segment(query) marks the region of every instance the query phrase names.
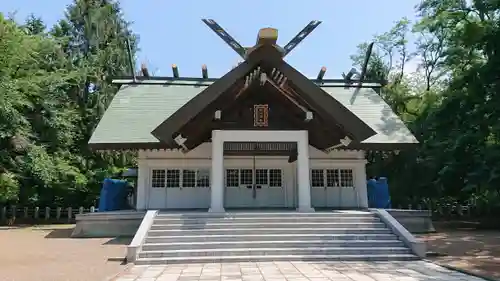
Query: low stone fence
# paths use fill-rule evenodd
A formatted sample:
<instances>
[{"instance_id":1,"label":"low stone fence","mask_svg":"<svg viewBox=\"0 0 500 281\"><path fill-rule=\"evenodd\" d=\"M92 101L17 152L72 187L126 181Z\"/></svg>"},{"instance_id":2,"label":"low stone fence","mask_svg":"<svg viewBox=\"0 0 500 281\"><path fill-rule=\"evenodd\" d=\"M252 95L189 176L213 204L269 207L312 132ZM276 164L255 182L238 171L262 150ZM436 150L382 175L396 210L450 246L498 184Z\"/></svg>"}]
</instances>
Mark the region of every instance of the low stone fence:
<instances>
[{"instance_id":1,"label":"low stone fence","mask_svg":"<svg viewBox=\"0 0 500 281\"><path fill-rule=\"evenodd\" d=\"M0 225L11 225L19 223L25 223L29 224L36 223L66 223L70 224L75 223L75 215L80 214L92 213L96 212L96 208L94 206L86 207L65 207L67 208L57 207L53 208L47 207L41 208L37 207L0 206Z\"/></svg>"},{"instance_id":2,"label":"low stone fence","mask_svg":"<svg viewBox=\"0 0 500 281\"><path fill-rule=\"evenodd\" d=\"M432 218L432 212L429 210L422 210L400 209L387 209L386 211L412 234L416 234L431 233L436 231L433 225Z\"/></svg>"},{"instance_id":3,"label":"low stone fence","mask_svg":"<svg viewBox=\"0 0 500 281\"><path fill-rule=\"evenodd\" d=\"M89 224L96 225L100 223L101 227L110 221L118 219L114 213L108 213L97 216L83 216L81 215L95 213L97 209L93 206L87 207L68 207L64 208L60 207L53 208L47 207L43 208L37 207L30 207L4 206L0 208L0 225L27 224L52 224L57 223L61 224L65 223L69 224L73 224L78 221L82 221L82 226ZM404 209L400 206L401 208L387 210L393 217L409 231L414 234L419 233L427 233L435 231L432 221L432 212L428 210L420 210L410 209L411 205ZM145 214L128 214L133 217L134 222L130 221L133 227L129 227L127 221L127 228L136 228L135 224L140 223L140 218ZM119 219L124 224L123 220L131 220L132 218L123 217L123 213ZM83 231L78 230L75 234L82 235ZM77 221L77 216L81 217Z\"/></svg>"},{"instance_id":4,"label":"low stone fence","mask_svg":"<svg viewBox=\"0 0 500 281\"><path fill-rule=\"evenodd\" d=\"M486 229L498 229L498 224L493 212L486 213L480 208L478 202L471 200L461 203L457 201L443 200L438 202L429 200L424 200L423 204L409 204L404 206L399 205L394 209L388 209L387 211L412 233L424 233L435 232L433 222L440 225L447 225L455 227L470 227Z\"/></svg>"},{"instance_id":5,"label":"low stone fence","mask_svg":"<svg viewBox=\"0 0 500 281\"><path fill-rule=\"evenodd\" d=\"M47 207L42 208L35 207L0 206L0 225L39 224L76 224L71 237L114 237L120 236L129 237L133 237L139 226L145 213L132 210L128 210L104 212L98 212L94 206L86 207L57 207L53 208Z\"/></svg>"}]
</instances>

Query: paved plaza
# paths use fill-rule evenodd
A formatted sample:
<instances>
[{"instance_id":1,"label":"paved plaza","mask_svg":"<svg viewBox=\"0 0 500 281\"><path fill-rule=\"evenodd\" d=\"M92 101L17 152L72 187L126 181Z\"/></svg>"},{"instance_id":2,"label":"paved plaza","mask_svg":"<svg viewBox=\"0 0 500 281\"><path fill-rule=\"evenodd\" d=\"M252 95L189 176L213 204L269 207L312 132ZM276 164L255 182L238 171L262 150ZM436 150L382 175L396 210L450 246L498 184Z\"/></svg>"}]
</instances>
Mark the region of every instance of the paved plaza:
<instances>
[{"instance_id":1,"label":"paved plaza","mask_svg":"<svg viewBox=\"0 0 500 281\"><path fill-rule=\"evenodd\" d=\"M429 280L484 281L484 279L449 270L429 262L421 261L411 261L407 262L278 262L234 263L189 264L157 266L133 266L109 281L400 281L425 281Z\"/></svg>"}]
</instances>

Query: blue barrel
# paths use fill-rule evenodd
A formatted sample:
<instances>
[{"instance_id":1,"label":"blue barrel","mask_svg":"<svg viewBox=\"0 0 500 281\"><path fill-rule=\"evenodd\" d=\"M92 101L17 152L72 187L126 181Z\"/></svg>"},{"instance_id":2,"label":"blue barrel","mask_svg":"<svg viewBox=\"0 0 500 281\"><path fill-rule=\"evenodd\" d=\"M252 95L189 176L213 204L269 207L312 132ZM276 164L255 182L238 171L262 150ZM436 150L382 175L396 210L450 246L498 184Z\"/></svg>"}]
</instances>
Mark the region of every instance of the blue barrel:
<instances>
[{"instance_id":1,"label":"blue barrel","mask_svg":"<svg viewBox=\"0 0 500 281\"><path fill-rule=\"evenodd\" d=\"M381 208L386 209L391 208L391 202L389 190L388 182L386 177L381 177L377 180L376 189L376 208Z\"/></svg>"},{"instance_id":2,"label":"blue barrel","mask_svg":"<svg viewBox=\"0 0 500 281\"><path fill-rule=\"evenodd\" d=\"M370 208L376 208L376 197L377 181L374 179L369 179L367 182L367 190L368 200L368 204Z\"/></svg>"},{"instance_id":3,"label":"blue barrel","mask_svg":"<svg viewBox=\"0 0 500 281\"><path fill-rule=\"evenodd\" d=\"M127 205L128 186L128 182L124 180L119 180L106 178L103 183L100 196L99 205L99 212L112 211L125 209Z\"/></svg>"}]
</instances>

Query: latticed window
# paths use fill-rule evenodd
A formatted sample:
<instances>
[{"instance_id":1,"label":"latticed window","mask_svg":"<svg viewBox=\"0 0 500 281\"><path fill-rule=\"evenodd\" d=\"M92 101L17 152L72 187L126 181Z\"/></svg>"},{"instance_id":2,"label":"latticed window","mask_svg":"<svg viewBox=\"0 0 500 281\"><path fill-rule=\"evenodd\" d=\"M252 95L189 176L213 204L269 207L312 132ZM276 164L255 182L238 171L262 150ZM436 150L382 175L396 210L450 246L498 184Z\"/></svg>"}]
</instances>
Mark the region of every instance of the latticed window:
<instances>
[{"instance_id":1,"label":"latticed window","mask_svg":"<svg viewBox=\"0 0 500 281\"><path fill-rule=\"evenodd\" d=\"M241 185L250 186L254 184L260 187L282 187L282 173L281 169L255 169L255 180L253 177L254 169L226 169L226 179L225 177L227 187L238 187Z\"/></svg>"},{"instance_id":2,"label":"latticed window","mask_svg":"<svg viewBox=\"0 0 500 281\"><path fill-rule=\"evenodd\" d=\"M229 187L238 187L239 185L239 169L227 169L226 172L226 186Z\"/></svg>"},{"instance_id":3,"label":"latticed window","mask_svg":"<svg viewBox=\"0 0 500 281\"><path fill-rule=\"evenodd\" d=\"M311 169L311 187L324 187L326 183L327 187L354 187L353 176L353 169Z\"/></svg>"},{"instance_id":4,"label":"latticed window","mask_svg":"<svg viewBox=\"0 0 500 281\"><path fill-rule=\"evenodd\" d=\"M153 188L162 188L167 187L171 188L182 187L210 187L210 170L206 169L187 169L183 170L179 169L153 169L151 176L151 184Z\"/></svg>"},{"instance_id":5,"label":"latticed window","mask_svg":"<svg viewBox=\"0 0 500 281\"><path fill-rule=\"evenodd\" d=\"M182 187L196 187L196 170L183 170L182 173Z\"/></svg>"},{"instance_id":6,"label":"latticed window","mask_svg":"<svg viewBox=\"0 0 500 281\"><path fill-rule=\"evenodd\" d=\"M339 170L340 178L340 186L345 187L352 187L354 186L353 179L353 171L350 169L341 169Z\"/></svg>"},{"instance_id":7,"label":"latticed window","mask_svg":"<svg viewBox=\"0 0 500 281\"><path fill-rule=\"evenodd\" d=\"M340 177L339 170L337 169L327 169L326 172L326 183L327 187L336 187L340 186Z\"/></svg>"},{"instance_id":8,"label":"latticed window","mask_svg":"<svg viewBox=\"0 0 500 281\"><path fill-rule=\"evenodd\" d=\"M170 188L179 187L180 187L180 170L176 169L168 169L166 172L166 187Z\"/></svg>"},{"instance_id":9,"label":"latticed window","mask_svg":"<svg viewBox=\"0 0 500 281\"><path fill-rule=\"evenodd\" d=\"M153 171L152 169L151 184L153 188L164 188L165 186L165 170L155 169Z\"/></svg>"},{"instance_id":10,"label":"latticed window","mask_svg":"<svg viewBox=\"0 0 500 281\"><path fill-rule=\"evenodd\" d=\"M320 169L312 169L311 172L311 186L314 187L324 187L324 170Z\"/></svg>"},{"instance_id":11,"label":"latticed window","mask_svg":"<svg viewBox=\"0 0 500 281\"><path fill-rule=\"evenodd\" d=\"M255 172L256 176L255 181L256 179L256 185L268 185L268 170L266 169L256 169Z\"/></svg>"},{"instance_id":12,"label":"latticed window","mask_svg":"<svg viewBox=\"0 0 500 281\"><path fill-rule=\"evenodd\" d=\"M282 187L282 171L279 169L270 169L269 172L269 186L272 187Z\"/></svg>"},{"instance_id":13,"label":"latticed window","mask_svg":"<svg viewBox=\"0 0 500 281\"><path fill-rule=\"evenodd\" d=\"M240 172L240 183L243 185L252 185L253 183L253 170L251 169L241 169Z\"/></svg>"},{"instance_id":14,"label":"latticed window","mask_svg":"<svg viewBox=\"0 0 500 281\"><path fill-rule=\"evenodd\" d=\"M210 185L210 171L208 170L198 170L197 173L197 187L209 187Z\"/></svg>"}]
</instances>

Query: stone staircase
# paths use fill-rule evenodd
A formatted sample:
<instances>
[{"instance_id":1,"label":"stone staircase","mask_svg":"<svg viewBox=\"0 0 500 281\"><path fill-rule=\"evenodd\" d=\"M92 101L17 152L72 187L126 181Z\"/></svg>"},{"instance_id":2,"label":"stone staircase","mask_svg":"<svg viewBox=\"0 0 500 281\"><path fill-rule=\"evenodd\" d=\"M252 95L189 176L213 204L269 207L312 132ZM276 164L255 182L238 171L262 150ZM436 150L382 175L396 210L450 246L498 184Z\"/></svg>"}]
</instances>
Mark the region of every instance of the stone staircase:
<instances>
[{"instance_id":1,"label":"stone staircase","mask_svg":"<svg viewBox=\"0 0 500 281\"><path fill-rule=\"evenodd\" d=\"M199 262L229 262L252 261L297 260L340 260L344 261L367 260L385 261L390 260L411 260L418 259L377 216L369 212L354 211L332 212L299 213L293 212L238 212L218 214L214 213L159 213L155 218L135 261L136 264L153 264Z\"/></svg>"}]
</instances>

